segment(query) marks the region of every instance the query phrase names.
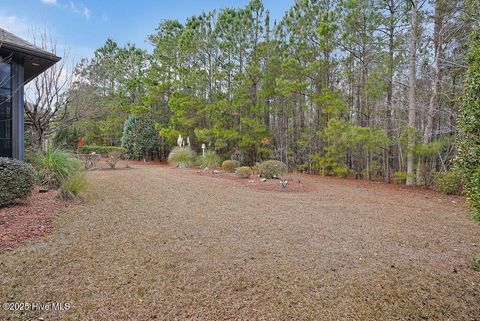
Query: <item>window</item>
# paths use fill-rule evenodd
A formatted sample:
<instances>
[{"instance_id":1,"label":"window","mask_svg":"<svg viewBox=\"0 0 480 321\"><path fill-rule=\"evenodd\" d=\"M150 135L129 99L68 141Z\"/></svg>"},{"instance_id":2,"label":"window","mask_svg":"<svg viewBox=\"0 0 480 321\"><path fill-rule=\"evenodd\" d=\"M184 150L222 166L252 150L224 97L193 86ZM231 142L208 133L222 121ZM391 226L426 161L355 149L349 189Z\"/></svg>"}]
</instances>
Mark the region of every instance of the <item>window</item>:
<instances>
[{"instance_id":1,"label":"window","mask_svg":"<svg viewBox=\"0 0 480 321\"><path fill-rule=\"evenodd\" d=\"M0 62L0 157L12 157L12 78L11 65L9 64Z\"/></svg>"}]
</instances>

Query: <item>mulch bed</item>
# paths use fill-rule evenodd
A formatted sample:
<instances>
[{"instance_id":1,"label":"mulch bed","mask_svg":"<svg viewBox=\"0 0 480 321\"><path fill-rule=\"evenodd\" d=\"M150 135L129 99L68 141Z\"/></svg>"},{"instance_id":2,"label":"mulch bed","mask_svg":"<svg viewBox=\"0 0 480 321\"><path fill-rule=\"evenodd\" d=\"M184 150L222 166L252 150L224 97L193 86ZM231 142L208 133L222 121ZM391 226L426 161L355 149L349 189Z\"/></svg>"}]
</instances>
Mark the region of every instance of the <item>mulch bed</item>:
<instances>
[{"instance_id":1,"label":"mulch bed","mask_svg":"<svg viewBox=\"0 0 480 321\"><path fill-rule=\"evenodd\" d=\"M217 171L211 170L205 171L196 169L196 173L199 175L218 178L222 178L226 179L233 180L243 185L253 189L265 191L286 192L309 192L314 190L314 187L303 180L301 176L297 175L286 175L285 178L288 182L285 188L281 186L279 179L273 179L263 180L255 174L248 179L244 179L237 177L234 173L230 173L222 171Z\"/></svg>"},{"instance_id":2,"label":"mulch bed","mask_svg":"<svg viewBox=\"0 0 480 321\"><path fill-rule=\"evenodd\" d=\"M25 200L21 200L9 207L4 208L0 208L0 252L11 250L29 241L43 237L53 229L53 224L54 213L56 209L69 206L70 202L63 201L56 197L58 191L52 190L46 193L41 193L37 192L43 187L36 187L31 196Z\"/></svg>"}]
</instances>

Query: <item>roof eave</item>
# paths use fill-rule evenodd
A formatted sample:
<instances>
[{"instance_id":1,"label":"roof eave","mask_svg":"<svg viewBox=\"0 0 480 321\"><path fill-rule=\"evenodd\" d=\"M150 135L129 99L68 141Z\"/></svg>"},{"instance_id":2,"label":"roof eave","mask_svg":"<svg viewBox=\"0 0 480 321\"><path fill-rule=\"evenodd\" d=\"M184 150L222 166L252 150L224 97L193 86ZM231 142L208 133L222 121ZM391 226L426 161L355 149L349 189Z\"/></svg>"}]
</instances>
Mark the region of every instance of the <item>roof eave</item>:
<instances>
[{"instance_id":1,"label":"roof eave","mask_svg":"<svg viewBox=\"0 0 480 321\"><path fill-rule=\"evenodd\" d=\"M24 54L27 55L48 60L54 63L55 63L61 60L61 57L56 56L56 55L45 52L38 51L34 50L30 50L27 48L13 44L4 42L3 44L2 42L2 48L13 51L14 52L19 52Z\"/></svg>"}]
</instances>

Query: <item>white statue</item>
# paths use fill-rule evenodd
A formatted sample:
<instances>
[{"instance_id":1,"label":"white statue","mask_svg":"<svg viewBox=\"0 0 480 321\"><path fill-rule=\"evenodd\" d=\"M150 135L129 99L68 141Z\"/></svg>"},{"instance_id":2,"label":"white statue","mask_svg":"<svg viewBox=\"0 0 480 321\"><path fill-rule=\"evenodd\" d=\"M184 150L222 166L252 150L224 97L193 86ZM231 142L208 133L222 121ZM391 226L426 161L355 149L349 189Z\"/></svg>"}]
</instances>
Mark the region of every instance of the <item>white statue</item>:
<instances>
[{"instance_id":1,"label":"white statue","mask_svg":"<svg viewBox=\"0 0 480 321\"><path fill-rule=\"evenodd\" d=\"M190 140L188 136L187 137L187 146L190 147Z\"/></svg>"},{"instance_id":2,"label":"white statue","mask_svg":"<svg viewBox=\"0 0 480 321\"><path fill-rule=\"evenodd\" d=\"M202 155L205 156L205 150L206 146L205 143L202 143L201 147L202 149Z\"/></svg>"},{"instance_id":3,"label":"white statue","mask_svg":"<svg viewBox=\"0 0 480 321\"><path fill-rule=\"evenodd\" d=\"M181 135L179 135L177 141L178 146L181 147L182 147L183 143L183 139Z\"/></svg>"}]
</instances>

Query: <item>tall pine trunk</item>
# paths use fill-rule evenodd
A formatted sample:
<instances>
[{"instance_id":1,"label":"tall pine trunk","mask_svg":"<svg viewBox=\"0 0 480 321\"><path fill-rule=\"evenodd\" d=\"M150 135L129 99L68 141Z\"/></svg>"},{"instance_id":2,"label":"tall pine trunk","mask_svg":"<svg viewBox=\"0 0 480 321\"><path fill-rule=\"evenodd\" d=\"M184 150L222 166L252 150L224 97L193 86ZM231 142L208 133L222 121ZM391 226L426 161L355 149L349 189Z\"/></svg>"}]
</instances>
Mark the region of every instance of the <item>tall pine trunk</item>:
<instances>
[{"instance_id":1,"label":"tall pine trunk","mask_svg":"<svg viewBox=\"0 0 480 321\"><path fill-rule=\"evenodd\" d=\"M385 121L384 128L388 138L391 138L392 121L393 99L393 84L395 68L394 55L395 43L394 45L395 29L395 21L394 17L395 13L395 5L394 0L388 0L387 4L390 13L388 29L388 73L387 96L387 106L385 112ZM390 161L391 147L389 142L384 147L383 153L384 171L384 180L386 183L390 183L391 177L391 168Z\"/></svg>"},{"instance_id":2,"label":"tall pine trunk","mask_svg":"<svg viewBox=\"0 0 480 321\"><path fill-rule=\"evenodd\" d=\"M416 78L416 62L417 40L418 19L417 14L417 0L411 0L412 7L411 20L411 35L409 51L409 90L408 101L409 99L408 108L408 133L407 168L407 174L406 185L413 185L415 180L414 177L414 155L413 151L415 144L416 109L416 92L415 88Z\"/></svg>"}]
</instances>

